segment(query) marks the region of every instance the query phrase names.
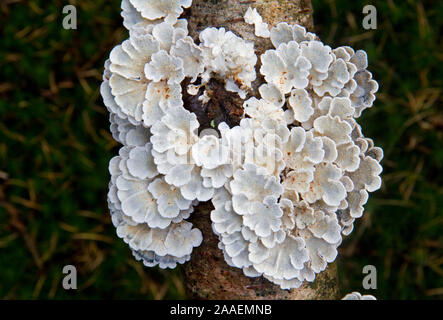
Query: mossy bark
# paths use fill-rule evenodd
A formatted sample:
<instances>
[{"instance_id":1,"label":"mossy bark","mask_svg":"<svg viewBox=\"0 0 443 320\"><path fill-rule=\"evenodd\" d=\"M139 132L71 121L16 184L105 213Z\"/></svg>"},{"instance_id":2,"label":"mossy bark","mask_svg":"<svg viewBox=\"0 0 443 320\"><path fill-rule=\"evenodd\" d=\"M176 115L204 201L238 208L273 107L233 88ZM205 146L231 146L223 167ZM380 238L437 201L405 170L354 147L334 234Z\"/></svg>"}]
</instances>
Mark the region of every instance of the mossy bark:
<instances>
[{"instance_id":1,"label":"mossy bark","mask_svg":"<svg viewBox=\"0 0 443 320\"><path fill-rule=\"evenodd\" d=\"M202 245L194 250L190 262L186 263L184 267L186 289L189 298L200 299L271 299L290 300L313 299L338 299L338 283L336 265L332 264L323 272L318 275L313 283L306 283L297 289L289 290L283 290L262 277L252 278L244 276L242 270L228 266L224 260L223 254L218 247L218 239L212 230L210 219L210 213L213 208L210 202L200 204L193 213L192 220L194 226L202 231L204 239ZM194 0L191 8L186 11L191 36L197 41L199 32L209 26L224 27L247 40L254 41L257 57L272 46L269 39L257 38L254 34L254 27L245 23L243 17L249 6L256 8L263 18L270 26L274 26L280 22L297 23L306 27L309 31L313 31L312 7L310 0L261 0L251 1L229 0ZM263 80L260 76L253 85L255 93Z\"/></svg>"}]
</instances>

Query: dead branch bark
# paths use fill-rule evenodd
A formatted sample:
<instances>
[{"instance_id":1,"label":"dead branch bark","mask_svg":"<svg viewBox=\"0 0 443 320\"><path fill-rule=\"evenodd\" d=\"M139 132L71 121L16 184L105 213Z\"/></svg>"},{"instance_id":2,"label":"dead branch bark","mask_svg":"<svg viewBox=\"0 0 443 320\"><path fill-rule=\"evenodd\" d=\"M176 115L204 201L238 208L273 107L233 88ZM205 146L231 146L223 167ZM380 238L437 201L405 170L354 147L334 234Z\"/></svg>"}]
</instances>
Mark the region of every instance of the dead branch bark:
<instances>
[{"instance_id":1,"label":"dead branch bark","mask_svg":"<svg viewBox=\"0 0 443 320\"><path fill-rule=\"evenodd\" d=\"M209 202L200 204L196 209L191 222L202 231L204 239L202 245L194 250L190 262L186 263L184 269L187 294L189 298L202 299L275 299L288 300L311 299L338 299L338 286L336 265L332 264L323 272L319 274L313 283L307 283L296 289L290 290L283 290L262 277L256 278L251 278L244 276L242 270L228 266L224 260L222 252L218 248L218 238L212 231L210 219L210 214L213 205ZM274 26L280 22L297 23L306 27L309 31L313 31L312 7L310 0L267 0L246 1L236 0L194 0L192 6L186 13L191 36L196 40L200 31L209 26L224 27L247 40L254 41L257 57L272 46L269 39L255 38L253 26L246 24L243 19L244 14L249 6L256 8L263 18L270 26ZM264 80L260 78L254 84L254 89L258 87Z\"/></svg>"}]
</instances>

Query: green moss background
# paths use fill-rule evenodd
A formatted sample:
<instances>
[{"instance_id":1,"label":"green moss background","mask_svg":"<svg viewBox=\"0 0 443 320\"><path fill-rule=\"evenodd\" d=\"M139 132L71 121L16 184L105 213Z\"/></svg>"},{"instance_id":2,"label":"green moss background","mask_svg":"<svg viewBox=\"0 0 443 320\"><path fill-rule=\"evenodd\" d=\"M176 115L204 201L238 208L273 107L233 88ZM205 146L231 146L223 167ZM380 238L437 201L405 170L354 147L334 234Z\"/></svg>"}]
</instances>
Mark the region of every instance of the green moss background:
<instances>
[{"instance_id":1,"label":"green moss background","mask_svg":"<svg viewBox=\"0 0 443 320\"><path fill-rule=\"evenodd\" d=\"M62 9L69 1L53 0L7 0L0 3L0 299L146 299L185 298L180 270L169 271L145 268L135 261L124 243L116 237L107 212L106 197L108 179L107 164L119 148L108 133L108 116L99 94L103 63L112 48L128 36L122 25L118 0L70 1L77 6L78 30L62 29ZM355 230L342 244L338 260L343 293L355 290L375 295L380 299L441 299L443 295L443 191L442 187L443 143L442 83L443 63L442 31L443 1L377 1L313 0L316 31L324 42L334 47L346 44L368 52L370 68L381 87L373 108L365 111L359 121L367 135L385 150L383 188L371 196L364 217L357 222ZM78 272L79 290L66 291L61 287L62 267L68 264L76 265ZM361 27L362 9L365 4L374 4L378 12L378 29L366 31ZM376 266L378 273L378 289L367 292L362 287L362 267L368 264Z\"/></svg>"}]
</instances>

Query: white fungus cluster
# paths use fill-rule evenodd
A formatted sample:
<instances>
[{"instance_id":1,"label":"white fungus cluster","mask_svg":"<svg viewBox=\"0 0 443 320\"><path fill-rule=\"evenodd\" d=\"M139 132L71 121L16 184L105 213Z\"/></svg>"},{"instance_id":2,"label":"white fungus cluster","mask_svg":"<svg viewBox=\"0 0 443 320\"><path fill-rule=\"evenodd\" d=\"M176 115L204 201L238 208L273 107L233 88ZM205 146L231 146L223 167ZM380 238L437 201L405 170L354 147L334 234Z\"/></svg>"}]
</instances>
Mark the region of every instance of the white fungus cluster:
<instances>
[{"instance_id":1,"label":"white fungus cluster","mask_svg":"<svg viewBox=\"0 0 443 320\"><path fill-rule=\"evenodd\" d=\"M129 38L113 49L105 66L101 93L110 114L112 136L124 146L110 162L111 181L109 186L108 203L117 233L131 248L135 257L147 266L174 267L189 260L192 249L202 243L202 233L187 221L197 203L211 200L214 207L211 216L213 230L220 240L219 244L228 265L242 269L246 277L262 276L286 289L299 287L304 281L311 281L335 259L343 236L351 233L355 219L361 217L370 192L380 188L382 150L374 145L372 140L364 137L356 120L363 110L372 106L378 86L367 69L367 57L364 51L355 51L349 47L330 48L300 26L281 23L269 30L256 10L249 9L245 17L246 23L254 24L256 36L269 37L274 47L257 58L253 44L222 28L207 28L200 33L198 46L188 34L187 22L179 17L192 0L122 0L124 24L129 30ZM225 90L243 100L244 113L239 124L232 127L221 121L216 128L203 128L196 114L185 105L184 94L194 97L204 106L215 99L211 85L213 78L223 84ZM259 96L251 96L252 84L257 78L255 68L259 59L259 70L265 81L259 88Z\"/></svg>"},{"instance_id":2,"label":"white fungus cluster","mask_svg":"<svg viewBox=\"0 0 443 320\"><path fill-rule=\"evenodd\" d=\"M370 295L362 295L358 292L353 292L346 295L346 296L341 299L343 300L377 300L374 296Z\"/></svg>"},{"instance_id":3,"label":"white fungus cluster","mask_svg":"<svg viewBox=\"0 0 443 320\"><path fill-rule=\"evenodd\" d=\"M249 7L245 14L244 18L246 23L251 24L253 24L255 28L255 35L258 37L269 38L270 36L270 32L267 23L264 23L262 18L258 12L257 9Z\"/></svg>"}]
</instances>

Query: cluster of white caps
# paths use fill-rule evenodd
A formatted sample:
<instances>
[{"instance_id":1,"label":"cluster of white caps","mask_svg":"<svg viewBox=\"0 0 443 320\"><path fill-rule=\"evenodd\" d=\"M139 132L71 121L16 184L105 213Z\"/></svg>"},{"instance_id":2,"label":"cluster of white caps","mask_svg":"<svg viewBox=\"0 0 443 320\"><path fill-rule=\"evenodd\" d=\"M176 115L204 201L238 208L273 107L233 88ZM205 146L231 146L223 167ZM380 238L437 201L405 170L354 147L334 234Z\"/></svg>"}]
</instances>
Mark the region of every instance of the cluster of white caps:
<instances>
[{"instance_id":1,"label":"cluster of white caps","mask_svg":"<svg viewBox=\"0 0 443 320\"><path fill-rule=\"evenodd\" d=\"M346 295L341 299L344 300L377 300L374 296L370 295L363 295L358 292L353 292Z\"/></svg>"},{"instance_id":2,"label":"cluster of white caps","mask_svg":"<svg viewBox=\"0 0 443 320\"><path fill-rule=\"evenodd\" d=\"M109 186L108 203L117 233L130 247L135 257L146 265L172 268L189 260L192 249L202 243L202 233L186 220L199 202L211 200L214 207L211 216L213 230L219 237L219 246L228 264L243 270L244 274L251 277L262 276L286 289L298 287L305 281L311 281L335 259L343 236L352 232L354 220L362 216L369 193L380 188L382 150L374 146L373 141L364 137L356 120L364 109L372 106L378 86L367 69L367 53L347 47L331 48L300 26L281 23L269 30L255 10L249 9L245 21L255 25L256 35L270 38L274 48L260 56L260 72L266 81L259 89L260 97L249 97L252 83L256 78L255 66L257 62L253 44L222 28L208 28L199 33L200 43L196 44L188 34L187 21L178 17L191 5L191 0L122 0L124 24L129 30L129 39L113 49L106 63L101 92L109 112L112 136L124 146L110 162L111 181ZM226 90L243 99L244 116L239 125L231 128L223 122L216 128L202 130L195 114L185 108L182 91L184 79L190 83L185 89L189 95L197 95L203 105L213 99L208 84L212 78L224 84Z\"/></svg>"}]
</instances>

